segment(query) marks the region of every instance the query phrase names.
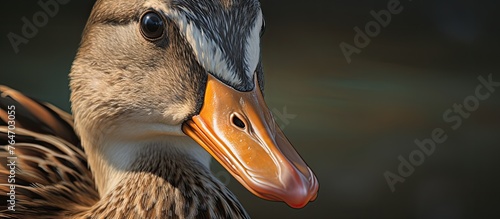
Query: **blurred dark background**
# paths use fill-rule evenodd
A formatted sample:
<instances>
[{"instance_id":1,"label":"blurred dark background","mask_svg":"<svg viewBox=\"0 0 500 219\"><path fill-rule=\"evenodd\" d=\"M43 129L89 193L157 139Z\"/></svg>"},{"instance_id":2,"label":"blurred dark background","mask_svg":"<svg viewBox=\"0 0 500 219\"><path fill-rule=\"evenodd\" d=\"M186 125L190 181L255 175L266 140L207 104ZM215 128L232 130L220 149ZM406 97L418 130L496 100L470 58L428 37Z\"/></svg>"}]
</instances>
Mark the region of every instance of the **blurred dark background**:
<instances>
[{"instance_id":1,"label":"blurred dark background","mask_svg":"<svg viewBox=\"0 0 500 219\"><path fill-rule=\"evenodd\" d=\"M287 1L263 1L262 5L268 29L261 44L266 75L266 99L271 108L282 112L285 106L288 113L296 115L294 119L278 121L299 152L317 174L321 186L318 199L303 209L294 210L281 203L268 202L255 197L215 165L215 170L236 194L253 218L471 218L498 217L500 170L498 155L500 151L500 88L480 104L456 131L443 118L443 113L476 92L480 76L487 78L491 74L494 81L500 81L498 63L500 44L499 1L455 1L451 0L401 1L402 12L392 16L391 22L359 53L351 56L352 62L348 64L339 46L342 41L353 45L354 27L364 28L366 23L375 20L369 12L387 9L389 0L330 1L322 0L305 1L291 0ZM58 13L25 45L20 45L19 53L15 53L7 37L8 32L20 34L24 16L30 19L40 8L35 1L20 0L4 2L1 15L1 61L0 82L41 100L50 102L68 111L69 105L68 73L80 40L81 33L94 1L73 1L61 6ZM399 155L407 159L417 147L413 140L429 138L434 128L442 128L449 138L435 149L404 183L396 183L394 193L389 187L383 173L387 171L398 174Z\"/></svg>"}]
</instances>

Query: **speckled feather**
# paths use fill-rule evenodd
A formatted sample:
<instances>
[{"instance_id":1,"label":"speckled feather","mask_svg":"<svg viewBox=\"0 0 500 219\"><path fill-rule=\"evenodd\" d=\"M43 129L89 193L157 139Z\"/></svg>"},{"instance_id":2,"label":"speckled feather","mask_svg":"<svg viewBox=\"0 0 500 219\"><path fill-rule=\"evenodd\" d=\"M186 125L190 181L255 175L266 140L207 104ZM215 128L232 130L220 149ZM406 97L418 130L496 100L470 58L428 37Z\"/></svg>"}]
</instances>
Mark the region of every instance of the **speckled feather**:
<instances>
[{"instance_id":1,"label":"speckled feather","mask_svg":"<svg viewBox=\"0 0 500 219\"><path fill-rule=\"evenodd\" d=\"M11 218L27 218L31 217L42 218L58 218L66 212L78 212L93 205L98 200L98 196L91 173L87 166L86 157L80 145L80 141L72 129L72 121L70 115L48 104L42 104L27 97L16 91L0 85L0 115L0 163L7 164L7 157L13 156L17 157L15 180L16 204L15 211L9 211L6 206L11 184L7 183L10 170L6 165L0 165L0 195L1 201L0 217ZM15 146L14 155L8 154L7 113L8 106L15 106Z\"/></svg>"},{"instance_id":2,"label":"speckled feather","mask_svg":"<svg viewBox=\"0 0 500 219\"><path fill-rule=\"evenodd\" d=\"M249 218L244 209L231 192L222 184L201 164L178 151L160 151L153 145L142 151L141 159L134 162L132 173L118 185L112 193L100 198L94 184L92 175L87 166L86 157L77 137L71 129L72 122L70 115L50 105L42 104L6 87L1 87L0 114L5 116L8 104L16 106L16 135L15 154L18 158L16 173L16 212L7 211L6 202L10 184L0 183L1 210L0 217L9 218L175 218ZM0 159L3 164L7 163L7 118L0 115ZM0 181L6 183L9 172L6 165L0 165ZM56 130L62 127L66 129L61 133ZM37 117L44 114L49 117ZM170 156L163 156L166 152ZM32 127L37 131L31 131Z\"/></svg>"}]
</instances>

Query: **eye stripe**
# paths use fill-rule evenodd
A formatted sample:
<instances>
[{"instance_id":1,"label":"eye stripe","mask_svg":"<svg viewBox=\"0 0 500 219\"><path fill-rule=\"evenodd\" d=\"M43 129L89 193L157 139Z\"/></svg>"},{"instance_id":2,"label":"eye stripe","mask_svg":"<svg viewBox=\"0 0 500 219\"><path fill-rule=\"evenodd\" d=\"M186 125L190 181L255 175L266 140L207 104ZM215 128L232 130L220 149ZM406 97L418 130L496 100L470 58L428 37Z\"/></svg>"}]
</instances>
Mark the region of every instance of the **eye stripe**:
<instances>
[{"instance_id":1,"label":"eye stripe","mask_svg":"<svg viewBox=\"0 0 500 219\"><path fill-rule=\"evenodd\" d=\"M175 12L176 13L170 13L170 16L175 17L179 26L180 32L184 36L191 46L195 54L200 65L204 67L208 71L220 77L226 81L236 84L241 83L241 80L232 72L230 67L224 57L225 55L218 45L216 44L214 40L208 38L203 30L200 30L194 23L189 21L185 16L179 13Z\"/></svg>"},{"instance_id":2,"label":"eye stripe","mask_svg":"<svg viewBox=\"0 0 500 219\"><path fill-rule=\"evenodd\" d=\"M258 1L252 2L247 2L237 7L230 7L224 8L218 7L211 1L200 1L195 4L189 4L191 0L185 1L176 1L169 5L165 5L160 8L163 10L167 19L172 21L179 28L179 32L184 39L188 42L199 64L208 72L210 72L219 79L238 90L249 90L253 88L253 75L260 59L260 36L262 25L262 15ZM154 2L149 0L149 6L153 6Z\"/></svg>"}]
</instances>

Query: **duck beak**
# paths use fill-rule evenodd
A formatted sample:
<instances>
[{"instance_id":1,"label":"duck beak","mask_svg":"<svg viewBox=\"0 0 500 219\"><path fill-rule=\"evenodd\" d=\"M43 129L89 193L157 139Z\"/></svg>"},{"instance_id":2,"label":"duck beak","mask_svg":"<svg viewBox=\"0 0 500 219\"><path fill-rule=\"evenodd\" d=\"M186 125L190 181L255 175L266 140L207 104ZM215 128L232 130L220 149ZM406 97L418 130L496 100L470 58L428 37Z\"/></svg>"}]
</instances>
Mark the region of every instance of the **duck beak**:
<instances>
[{"instance_id":1,"label":"duck beak","mask_svg":"<svg viewBox=\"0 0 500 219\"><path fill-rule=\"evenodd\" d=\"M255 86L253 90L248 92L240 92L228 86L209 74L206 89L203 105L199 115L194 116L183 124L183 132L192 138L203 147L243 185L250 191L261 198L274 201L283 201L293 208L302 208L310 201L315 200L319 186L315 175L298 154L275 122L264 100L257 78L254 79Z\"/></svg>"}]
</instances>

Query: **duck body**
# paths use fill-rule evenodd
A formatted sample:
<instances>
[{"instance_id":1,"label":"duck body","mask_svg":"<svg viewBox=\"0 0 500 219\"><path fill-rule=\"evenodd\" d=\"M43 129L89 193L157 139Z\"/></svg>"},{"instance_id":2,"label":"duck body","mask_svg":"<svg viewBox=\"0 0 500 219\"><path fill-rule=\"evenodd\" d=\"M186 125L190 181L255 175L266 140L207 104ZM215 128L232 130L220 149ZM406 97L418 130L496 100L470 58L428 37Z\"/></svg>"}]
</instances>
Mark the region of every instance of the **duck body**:
<instances>
[{"instance_id":1,"label":"duck body","mask_svg":"<svg viewBox=\"0 0 500 219\"><path fill-rule=\"evenodd\" d=\"M228 189L214 177L206 167L180 150L164 151L167 147L163 145L151 145L143 149L141 156L148 157L134 162L133 173L119 183L113 191L105 197L100 198L94 183L92 174L88 167L86 156L78 138L74 132L70 132L73 123L70 115L51 106L40 103L6 87L0 87L0 115L7 115L7 106L15 106L18 112L23 112L16 119L14 154L9 154L8 121L8 117L0 116L0 159L6 164L14 157L16 161L16 174L12 184L0 183L1 196L3 200L0 213L0 218L123 218L125 215L130 218L249 218L242 206ZM11 174L9 166L1 165L0 172L4 183ZM15 185L15 205L5 205L10 198L11 185Z\"/></svg>"},{"instance_id":2,"label":"duck body","mask_svg":"<svg viewBox=\"0 0 500 219\"><path fill-rule=\"evenodd\" d=\"M73 124L71 116L51 105L38 102L16 91L6 87L0 87L0 115L8 115L8 106L15 106L17 112L23 112L15 120L15 144L9 144L8 129L9 116L0 116L0 158L4 164L15 158L16 172L12 174L9 166L0 165L0 174L2 182L8 182L9 176L14 175L13 183L0 183L2 202L0 218L176 218L250 218L233 194L211 174L208 168L197 159L179 149L171 148L164 144L177 144L181 141L186 141L185 137L163 142L153 143L141 149L140 158L133 162L131 173L121 180L110 193L103 197L99 197L84 151L76 134L71 129ZM15 185L15 204L5 205L10 198L11 185ZM14 149L14 154L9 154L9 146Z\"/></svg>"},{"instance_id":3,"label":"duck body","mask_svg":"<svg viewBox=\"0 0 500 219\"><path fill-rule=\"evenodd\" d=\"M260 56L260 38L264 22L258 0L226 0L204 1L182 0L97 0L84 31L81 44L70 72L72 116L49 104L37 102L8 87L0 87L1 95L0 157L4 163L16 154L15 183L4 183L11 174L9 167L0 166L2 199L8 200L11 186L15 186L16 211L9 211L7 206L1 206L0 216L11 218L250 218L233 194L209 172L211 155L215 159L252 193L264 199L285 202L291 207L300 208L316 198L319 185L313 172L298 154L275 122L264 100L263 93L263 72ZM15 145L10 140L9 127L11 107L15 108Z\"/></svg>"}]
</instances>

